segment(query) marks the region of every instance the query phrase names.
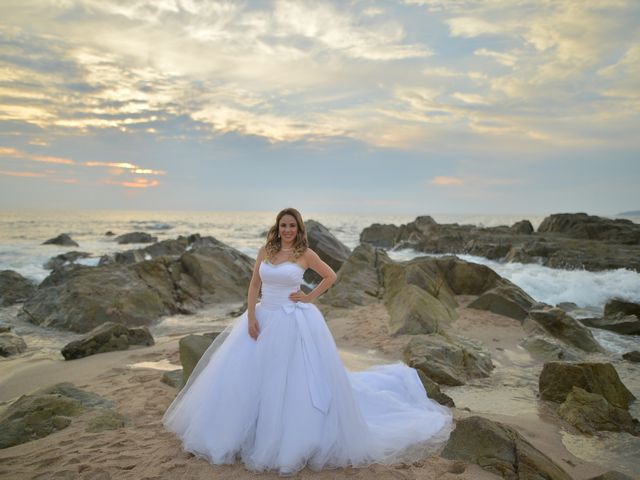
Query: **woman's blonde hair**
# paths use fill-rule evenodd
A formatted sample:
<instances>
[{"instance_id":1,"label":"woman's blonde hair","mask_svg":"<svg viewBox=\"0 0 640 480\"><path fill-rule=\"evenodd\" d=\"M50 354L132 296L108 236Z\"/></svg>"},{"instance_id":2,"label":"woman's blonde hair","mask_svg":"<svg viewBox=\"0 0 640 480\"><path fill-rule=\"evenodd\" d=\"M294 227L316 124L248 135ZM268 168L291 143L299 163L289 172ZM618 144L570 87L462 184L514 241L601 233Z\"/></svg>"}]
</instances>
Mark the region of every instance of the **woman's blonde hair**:
<instances>
[{"instance_id":1,"label":"woman's blonde hair","mask_svg":"<svg viewBox=\"0 0 640 480\"><path fill-rule=\"evenodd\" d=\"M293 243L293 254L296 259L300 257L305 252L308 247L308 241L305 226L301 215L298 210L291 208L285 208L277 214L275 223L270 229L267 234L267 239L265 247L267 258L270 262L273 257L281 248L281 240L279 232L279 224L283 216L290 215L295 218L297 225L297 232L296 237Z\"/></svg>"}]
</instances>

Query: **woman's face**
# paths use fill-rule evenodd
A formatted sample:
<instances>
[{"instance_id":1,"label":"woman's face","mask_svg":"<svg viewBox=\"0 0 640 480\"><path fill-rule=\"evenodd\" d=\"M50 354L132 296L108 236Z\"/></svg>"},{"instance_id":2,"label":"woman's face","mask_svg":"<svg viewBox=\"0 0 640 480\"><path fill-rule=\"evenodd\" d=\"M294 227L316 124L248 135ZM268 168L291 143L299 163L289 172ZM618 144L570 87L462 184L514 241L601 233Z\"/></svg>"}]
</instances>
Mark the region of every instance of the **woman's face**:
<instances>
[{"instance_id":1,"label":"woman's face","mask_svg":"<svg viewBox=\"0 0 640 480\"><path fill-rule=\"evenodd\" d=\"M298 229L296 219L292 215L286 214L281 217L278 227L279 229L279 234L282 240L286 243L291 243L295 240L297 233Z\"/></svg>"}]
</instances>

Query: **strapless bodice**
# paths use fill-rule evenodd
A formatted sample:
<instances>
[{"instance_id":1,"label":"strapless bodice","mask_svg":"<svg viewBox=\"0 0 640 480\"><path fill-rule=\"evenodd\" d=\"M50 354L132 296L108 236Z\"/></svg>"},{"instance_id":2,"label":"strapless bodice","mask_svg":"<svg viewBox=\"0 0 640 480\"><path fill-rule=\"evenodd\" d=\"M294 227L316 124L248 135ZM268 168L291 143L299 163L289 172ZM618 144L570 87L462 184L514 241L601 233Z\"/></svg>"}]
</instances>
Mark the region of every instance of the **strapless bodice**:
<instances>
[{"instance_id":1,"label":"strapless bodice","mask_svg":"<svg viewBox=\"0 0 640 480\"><path fill-rule=\"evenodd\" d=\"M262 283L262 291L261 306L269 308L290 305L294 303L289 299L289 295L299 289L304 275L304 268L295 262L285 262L278 264L273 264L263 261L259 268L259 272Z\"/></svg>"}]
</instances>

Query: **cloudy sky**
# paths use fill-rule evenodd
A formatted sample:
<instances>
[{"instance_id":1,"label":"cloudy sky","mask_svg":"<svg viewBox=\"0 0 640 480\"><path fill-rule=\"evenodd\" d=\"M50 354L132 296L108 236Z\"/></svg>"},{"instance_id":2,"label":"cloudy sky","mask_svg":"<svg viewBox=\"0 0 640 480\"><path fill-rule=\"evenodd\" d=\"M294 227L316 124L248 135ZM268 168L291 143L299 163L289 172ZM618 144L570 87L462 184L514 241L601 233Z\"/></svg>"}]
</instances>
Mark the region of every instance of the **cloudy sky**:
<instances>
[{"instance_id":1,"label":"cloudy sky","mask_svg":"<svg viewBox=\"0 0 640 480\"><path fill-rule=\"evenodd\" d=\"M316 212L481 213L541 213L569 211L609 214L640 208L640 3L636 0L396 0L374 1L52 0L0 0L0 208L85 208L199 210L273 210L290 205Z\"/></svg>"}]
</instances>

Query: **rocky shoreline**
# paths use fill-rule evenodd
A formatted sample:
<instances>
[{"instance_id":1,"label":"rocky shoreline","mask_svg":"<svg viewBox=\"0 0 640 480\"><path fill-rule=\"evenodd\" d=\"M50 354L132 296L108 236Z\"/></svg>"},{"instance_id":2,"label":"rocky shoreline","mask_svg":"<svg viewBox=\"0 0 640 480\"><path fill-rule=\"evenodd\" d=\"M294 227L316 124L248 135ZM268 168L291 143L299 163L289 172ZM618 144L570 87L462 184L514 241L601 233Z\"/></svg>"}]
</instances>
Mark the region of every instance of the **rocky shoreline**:
<instances>
[{"instance_id":1,"label":"rocky shoreline","mask_svg":"<svg viewBox=\"0 0 640 480\"><path fill-rule=\"evenodd\" d=\"M302 478L367 478L367 473L384 478L485 478L556 479L635 478L640 462L627 457L622 463L605 453L612 442L625 442L640 453L637 363L640 353L631 350L622 356L607 351L592 334L596 328L635 338L640 332L640 304L612 297L600 318L573 318L571 305L548 305L536 302L526 292L488 267L465 261L453 255L421 257L401 262L392 260L384 248L409 248L428 253L467 253L505 261L538 262L557 268L568 266L592 270L626 268L640 272L640 225L581 214L560 214L547 217L535 233L528 221L495 228L437 224L427 216L405 225L372 225L361 232L361 244L352 250L341 244L322 224L309 221L310 245L339 273L337 283L318 301L348 367L356 369L384 361L403 361L417 370L430 397L453 409L457 428L441 454L414 465L374 466L370 469L300 474ZM159 418L215 334L154 339L146 328L168 313L194 313L206 305L243 302L253 266L251 258L211 237L191 236L158 242L134 232L121 241L152 242L147 246L102 258L95 268L73 263L81 251L51 260L52 273L37 287L11 271L0 272L0 304L19 304L22 319L43 326L85 334L62 348L65 361L22 362L20 338L9 325L0 324L0 354L8 358L0 365L0 384L4 389L0 416L0 474L17 473L13 478L43 478L54 468L59 478L177 478L189 471L205 475L213 469L225 478L244 478L250 476L241 466L215 467L181 452L177 441L163 431ZM131 440L162 452L155 465L130 459L122 446ZM600 459L573 447L583 440L602 447ZM106 442L111 446L108 460L97 446ZM153 363L150 367L130 367L143 360ZM61 235L57 240L71 246L73 239ZM83 459L74 462L73 446ZM90 445L85 452L76 437ZM20 377L31 371L30 381ZM308 272L307 281L317 279ZM71 376L72 384L61 382Z\"/></svg>"}]
</instances>

